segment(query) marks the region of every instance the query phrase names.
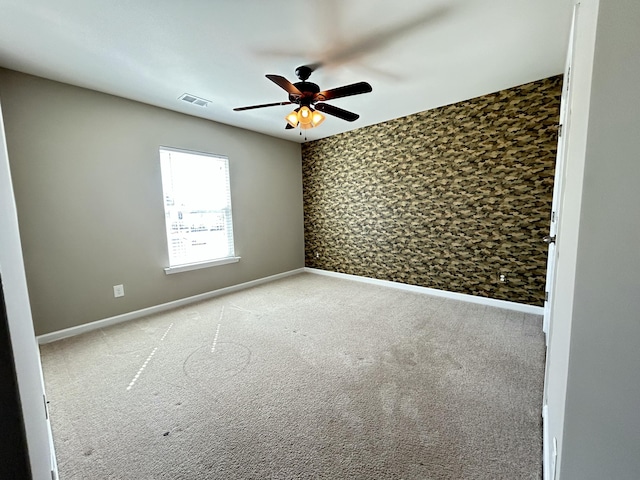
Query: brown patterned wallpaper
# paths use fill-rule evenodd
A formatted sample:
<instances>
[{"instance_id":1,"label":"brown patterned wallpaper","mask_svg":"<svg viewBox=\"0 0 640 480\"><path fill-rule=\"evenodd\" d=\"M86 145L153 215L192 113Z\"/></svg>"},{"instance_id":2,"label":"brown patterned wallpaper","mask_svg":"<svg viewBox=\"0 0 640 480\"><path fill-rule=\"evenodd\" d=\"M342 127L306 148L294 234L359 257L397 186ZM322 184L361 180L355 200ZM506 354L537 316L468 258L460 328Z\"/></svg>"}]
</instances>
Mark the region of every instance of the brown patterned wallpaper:
<instances>
[{"instance_id":1,"label":"brown patterned wallpaper","mask_svg":"<svg viewBox=\"0 0 640 480\"><path fill-rule=\"evenodd\" d=\"M548 232L552 195L562 77L558 76L305 144L302 150L306 266L326 270L535 305L543 306L547 248L542 239ZM498 281L501 273L506 275L506 283Z\"/></svg>"}]
</instances>

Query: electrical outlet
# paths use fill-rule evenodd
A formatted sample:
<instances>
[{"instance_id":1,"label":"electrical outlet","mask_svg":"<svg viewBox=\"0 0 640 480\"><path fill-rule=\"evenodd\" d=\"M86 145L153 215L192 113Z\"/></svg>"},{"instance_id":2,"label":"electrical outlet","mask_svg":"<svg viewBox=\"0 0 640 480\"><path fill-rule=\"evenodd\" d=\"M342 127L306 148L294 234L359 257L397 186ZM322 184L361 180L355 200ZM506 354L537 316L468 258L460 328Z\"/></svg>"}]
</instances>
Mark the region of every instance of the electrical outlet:
<instances>
[{"instance_id":1,"label":"electrical outlet","mask_svg":"<svg viewBox=\"0 0 640 480\"><path fill-rule=\"evenodd\" d=\"M315 258L319 258L319 253L317 252L315 252Z\"/></svg>"},{"instance_id":2,"label":"electrical outlet","mask_svg":"<svg viewBox=\"0 0 640 480\"><path fill-rule=\"evenodd\" d=\"M507 274L505 273L500 273L499 276L499 282L502 283L506 283L507 281Z\"/></svg>"},{"instance_id":3,"label":"electrical outlet","mask_svg":"<svg viewBox=\"0 0 640 480\"><path fill-rule=\"evenodd\" d=\"M114 297L122 297L125 295L124 291L124 287L121 283L120 285L113 286Z\"/></svg>"}]
</instances>

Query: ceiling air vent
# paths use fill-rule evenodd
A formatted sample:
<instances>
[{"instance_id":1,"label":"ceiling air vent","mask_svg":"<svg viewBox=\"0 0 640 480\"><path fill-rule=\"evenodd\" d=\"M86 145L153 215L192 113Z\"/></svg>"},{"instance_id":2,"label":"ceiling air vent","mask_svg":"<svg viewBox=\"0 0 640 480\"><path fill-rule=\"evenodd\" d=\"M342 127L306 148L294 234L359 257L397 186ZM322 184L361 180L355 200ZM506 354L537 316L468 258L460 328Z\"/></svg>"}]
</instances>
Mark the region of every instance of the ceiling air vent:
<instances>
[{"instance_id":1,"label":"ceiling air vent","mask_svg":"<svg viewBox=\"0 0 640 480\"><path fill-rule=\"evenodd\" d=\"M179 99L191 104L201 107L206 107L210 102L211 101L189 94L186 93L179 97Z\"/></svg>"}]
</instances>

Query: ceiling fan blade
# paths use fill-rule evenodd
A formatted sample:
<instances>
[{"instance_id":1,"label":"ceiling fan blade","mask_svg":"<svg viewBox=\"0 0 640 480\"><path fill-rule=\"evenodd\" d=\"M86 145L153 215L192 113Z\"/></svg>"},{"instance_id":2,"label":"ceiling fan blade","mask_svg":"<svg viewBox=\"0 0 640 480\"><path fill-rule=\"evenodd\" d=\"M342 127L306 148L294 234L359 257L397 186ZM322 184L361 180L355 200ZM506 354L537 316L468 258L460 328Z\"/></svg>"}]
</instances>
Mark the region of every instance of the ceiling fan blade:
<instances>
[{"instance_id":1,"label":"ceiling fan blade","mask_svg":"<svg viewBox=\"0 0 640 480\"><path fill-rule=\"evenodd\" d=\"M317 110L325 113L342 119L347 121L352 122L358 119L359 115L354 113L334 106L329 104L319 103L314 106Z\"/></svg>"},{"instance_id":2,"label":"ceiling fan blade","mask_svg":"<svg viewBox=\"0 0 640 480\"><path fill-rule=\"evenodd\" d=\"M314 101L323 101L355 95L372 92L372 88L370 84L366 82L360 82L352 84L328 90L322 91L315 95Z\"/></svg>"},{"instance_id":3,"label":"ceiling fan blade","mask_svg":"<svg viewBox=\"0 0 640 480\"><path fill-rule=\"evenodd\" d=\"M293 103L291 102L288 101L284 102L279 102L264 104L241 107L239 107L232 109L235 111L241 111L260 108L276 106L285 105L289 105Z\"/></svg>"},{"instance_id":4,"label":"ceiling fan blade","mask_svg":"<svg viewBox=\"0 0 640 480\"><path fill-rule=\"evenodd\" d=\"M277 75L267 74L266 77L275 83L286 91L291 95L302 96L302 92L284 77Z\"/></svg>"},{"instance_id":5,"label":"ceiling fan blade","mask_svg":"<svg viewBox=\"0 0 640 480\"><path fill-rule=\"evenodd\" d=\"M313 71L319 67L326 68L336 68L349 63L360 60L379 51L404 41L411 40L411 36L438 24L451 15L455 7L449 6L442 6L428 9L420 13L413 13L403 21L392 24L371 29L369 34L361 36L356 36L340 21L345 17L343 3L338 0L325 0L321 8L316 15L315 27L324 33L325 37L333 40L322 50L311 51L307 49L267 50L257 50L255 54L274 56L278 58L284 57L293 59L309 57L316 58L317 62L306 65Z\"/></svg>"},{"instance_id":6,"label":"ceiling fan blade","mask_svg":"<svg viewBox=\"0 0 640 480\"><path fill-rule=\"evenodd\" d=\"M411 34L425 29L431 25L439 22L453 11L453 7L437 7L419 14L415 14L403 22L372 30L370 34L356 38L350 42L340 33L346 33L344 28L334 33L329 38L337 39L317 62L326 67L336 67L364 57L382 49L391 44L399 42ZM338 16L333 13L329 25L334 25ZM327 25L318 27L325 29Z\"/></svg>"},{"instance_id":7,"label":"ceiling fan blade","mask_svg":"<svg viewBox=\"0 0 640 480\"><path fill-rule=\"evenodd\" d=\"M313 72L321 67L322 67L322 62L316 62L309 64L305 65L305 67L309 69L312 73Z\"/></svg>"},{"instance_id":8,"label":"ceiling fan blade","mask_svg":"<svg viewBox=\"0 0 640 480\"><path fill-rule=\"evenodd\" d=\"M294 129L294 128L291 124L287 123L285 127L286 130L290 129Z\"/></svg>"}]
</instances>

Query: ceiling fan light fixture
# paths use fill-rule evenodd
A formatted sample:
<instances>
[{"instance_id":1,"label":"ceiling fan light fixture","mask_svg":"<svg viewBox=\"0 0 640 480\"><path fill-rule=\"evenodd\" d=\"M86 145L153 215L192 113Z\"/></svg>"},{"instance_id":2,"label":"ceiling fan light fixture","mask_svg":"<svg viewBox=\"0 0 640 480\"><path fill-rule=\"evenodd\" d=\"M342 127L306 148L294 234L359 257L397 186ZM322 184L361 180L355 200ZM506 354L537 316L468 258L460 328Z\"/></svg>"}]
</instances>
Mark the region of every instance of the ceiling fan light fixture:
<instances>
[{"instance_id":1,"label":"ceiling fan light fixture","mask_svg":"<svg viewBox=\"0 0 640 480\"><path fill-rule=\"evenodd\" d=\"M298 117L298 108L287 115L285 118L289 125L294 128L297 127L299 122Z\"/></svg>"},{"instance_id":2,"label":"ceiling fan light fixture","mask_svg":"<svg viewBox=\"0 0 640 480\"><path fill-rule=\"evenodd\" d=\"M325 116L321 113L315 110L312 113L312 119L311 124L315 127L319 126L325 119Z\"/></svg>"},{"instance_id":3,"label":"ceiling fan light fixture","mask_svg":"<svg viewBox=\"0 0 640 480\"><path fill-rule=\"evenodd\" d=\"M299 126L302 129L310 129L319 126L325 119L325 115L310 107L302 106L289 113L285 118L287 122L291 127L295 128Z\"/></svg>"},{"instance_id":4,"label":"ceiling fan light fixture","mask_svg":"<svg viewBox=\"0 0 640 480\"><path fill-rule=\"evenodd\" d=\"M299 109L298 114L298 119L301 125L304 125L311 124L312 120L312 112L310 108L306 106L303 106Z\"/></svg>"}]
</instances>

